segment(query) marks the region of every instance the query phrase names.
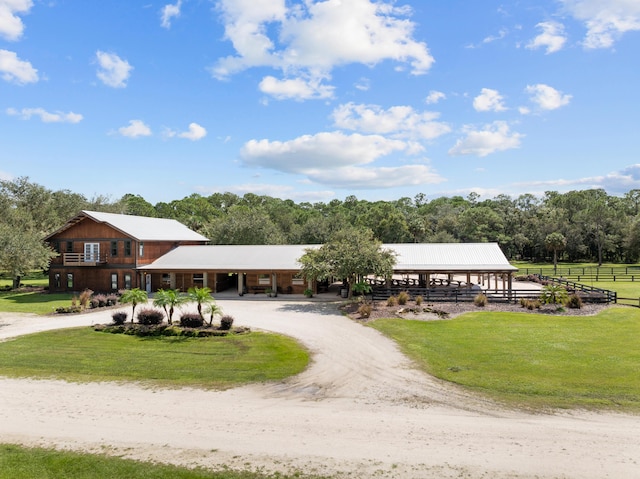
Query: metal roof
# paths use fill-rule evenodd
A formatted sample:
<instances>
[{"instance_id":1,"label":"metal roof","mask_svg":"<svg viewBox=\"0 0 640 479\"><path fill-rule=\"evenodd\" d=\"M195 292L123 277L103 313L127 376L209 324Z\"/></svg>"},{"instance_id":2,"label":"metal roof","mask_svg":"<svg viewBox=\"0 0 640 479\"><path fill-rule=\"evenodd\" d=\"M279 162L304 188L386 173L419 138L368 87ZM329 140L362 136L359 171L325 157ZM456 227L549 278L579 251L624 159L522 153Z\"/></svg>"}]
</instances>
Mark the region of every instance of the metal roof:
<instances>
[{"instance_id":1,"label":"metal roof","mask_svg":"<svg viewBox=\"0 0 640 479\"><path fill-rule=\"evenodd\" d=\"M46 238L49 238L73 226L86 218L89 218L99 223L105 223L125 234L127 236L139 241L190 241L205 242L209 240L198 233L194 232L178 221L171 219L158 218L119 214L98 212L83 210L77 216L70 220L61 228Z\"/></svg>"},{"instance_id":2,"label":"metal roof","mask_svg":"<svg viewBox=\"0 0 640 479\"><path fill-rule=\"evenodd\" d=\"M216 270L223 271L255 271L300 270L300 265L297 260L302 256L307 248L317 248L321 245L200 245L198 246L180 246L164 255L153 263L139 268L145 270L179 271L177 270L196 271ZM383 244L382 248L394 250L398 255L394 270L398 272L437 271L445 272L468 271L473 272L514 271L518 269L510 265L497 243L450 243L444 244L422 243L408 243L406 244Z\"/></svg>"}]
</instances>

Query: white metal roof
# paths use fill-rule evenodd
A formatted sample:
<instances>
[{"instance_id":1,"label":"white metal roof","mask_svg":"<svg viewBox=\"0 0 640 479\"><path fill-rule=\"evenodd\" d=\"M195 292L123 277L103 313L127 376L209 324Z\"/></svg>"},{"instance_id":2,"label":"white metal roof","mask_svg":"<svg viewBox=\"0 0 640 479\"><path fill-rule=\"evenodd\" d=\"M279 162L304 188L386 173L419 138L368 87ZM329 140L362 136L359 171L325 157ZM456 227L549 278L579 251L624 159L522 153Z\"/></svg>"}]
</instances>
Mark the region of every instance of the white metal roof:
<instances>
[{"instance_id":1,"label":"white metal roof","mask_svg":"<svg viewBox=\"0 0 640 479\"><path fill-rule=\"evenodd\" d=\"M215 270L226 271L255 271L300 270L300 265L297 260L304 254L306 248L317 248L321 245L203 245L201 246L181 246L169 252L151 264L140 268L146 270L176 271L180 270L195 271ZM518 270L510 264L496 243L450 243L444 244L422 243L384 244L382 248L391 249L397 253L397 260L394 270L399 272L418 271L446 271L450 272L461 271L513 271Z\"/></svg>"},{"instance_id":2,"label":"white metal roof","mask_svg":"<svg viewBox=\"0 0 640 479\"><path fill-rule=\"evenodd\" d=\"M83 210L79 216L83 215L92 219L97 222L108 224L136 240L141 241L209 241L205 237L191 230L186 226L176 220L170 219L157 218L120 214L97 212Z\"/></svg>"}]
</instances>

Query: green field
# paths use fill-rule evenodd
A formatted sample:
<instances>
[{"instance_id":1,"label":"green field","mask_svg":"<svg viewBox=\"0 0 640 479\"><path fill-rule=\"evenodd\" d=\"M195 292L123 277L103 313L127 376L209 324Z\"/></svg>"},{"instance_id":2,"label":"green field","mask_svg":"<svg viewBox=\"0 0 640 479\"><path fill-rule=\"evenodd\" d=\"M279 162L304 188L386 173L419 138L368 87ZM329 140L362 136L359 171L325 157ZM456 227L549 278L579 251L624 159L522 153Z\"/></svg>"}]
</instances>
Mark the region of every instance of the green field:
<instances>
[{"instance_id":1,"label":"green field","mask_svg":"<svg viewBox=\"0 0 640 479\"><path fill-rule=\"evenodd\" d=\"M437 377L466 387L512 406L537 409L554 408L603 408L640 413L640 310L620 307L609 309L595 316L552 316L518 313L473 312L448 321L413 321L393 319L376 320L370 325L397 341L403 351L425 371Z\"/></svg>"},{"instance_id":2,"label":"green field","mask_svg":"<svg viewBox=\"0 0 640 479\"><path fill-rule=\"evenodd\" d=\"M144 337L96 332L87 327L45 332L23 336L0 344L0 375L11 377L55 378L75 382L104 381L133 381L167 387L195 387L221 389L253 382L279 380L299 373L305 369L309 362L309 352L291 338L279 335L255 332L245 334L206 338L162 337Z\"/></svg>"},{"instance_id":3,"label":"green field","mask_svg":"<svg viewBox=\"0 0 640 479\"><path fill-rule=\"evenodd\" d=\"M0 444L0 479L62 479L96 479L224 479L289 479L294 477L300 479L321 479L317 476L296 475L273 475L224 469L218 472L209 471L204 469L190 469L167 465L129 460L120 458L38 448L26 448L14 445Z\"/></svg>"}]
</instances>

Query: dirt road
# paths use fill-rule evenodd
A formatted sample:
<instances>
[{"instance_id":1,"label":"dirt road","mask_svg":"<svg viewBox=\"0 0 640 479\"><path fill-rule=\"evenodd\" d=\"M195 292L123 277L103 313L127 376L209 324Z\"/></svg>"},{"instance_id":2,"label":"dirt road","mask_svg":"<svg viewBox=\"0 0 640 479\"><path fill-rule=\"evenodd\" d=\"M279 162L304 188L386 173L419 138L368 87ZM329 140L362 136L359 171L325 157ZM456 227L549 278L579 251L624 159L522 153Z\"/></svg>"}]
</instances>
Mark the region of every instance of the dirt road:
<instances>
[{"instance_id":1,"label":"dirt road","mask_svg":"<svg viewBox=\"0 0 640 479\"><path fill-rule=\"evenodd\" d=\"M392 342L374 330L341 316L334 304L301 302L225 300L217 302L242 325L283 333L298 339L313 352L313 363L304 373L281 383L248 386L225 391L147 389L129 384L73 384L48 380L17 380L0 378L0 441L72 448L187 465L222 466L280 471L332 474L341 477L427 478L640 478L640 417L576 412L551 415L537 415L504 410L417 371ZM0 339L33 331L110 321L110 312L67 317L0 316Z\"/></svg>"}]
</instances>

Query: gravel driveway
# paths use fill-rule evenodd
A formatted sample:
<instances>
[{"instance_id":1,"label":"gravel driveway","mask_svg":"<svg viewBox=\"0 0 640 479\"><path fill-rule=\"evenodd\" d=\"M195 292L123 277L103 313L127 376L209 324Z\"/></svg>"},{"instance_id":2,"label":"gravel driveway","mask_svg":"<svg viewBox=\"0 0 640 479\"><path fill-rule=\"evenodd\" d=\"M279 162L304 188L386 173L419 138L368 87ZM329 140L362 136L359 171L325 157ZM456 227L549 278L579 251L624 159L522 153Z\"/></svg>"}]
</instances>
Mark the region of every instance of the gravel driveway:
<instances>
[{"instance_id":1,"label":"gravel driveway","mask_svg":"<svg viewBox=\"0 0 640 479\"><path fill-rule=\"evenodd\" d=\"M313 362L304 373L282 382L253 385L220 392L185 389L147 389L134 384L71 384L60 381L0 379L0 441L111 453L139 459L161 461L192 466L252 468L270 471L321 473L344 477L431 478L640 478L640 416L576 412L548 415L534 415L501 408L415 370L394 344L376 331L340 315L335 303L280 301L217 300L226 313L235 317L235 324L287 334L299 340L313 352ZM110 321L111 311L64 317L0 315L0 340L29 332Z\"/></svg>"}]
</instances>

